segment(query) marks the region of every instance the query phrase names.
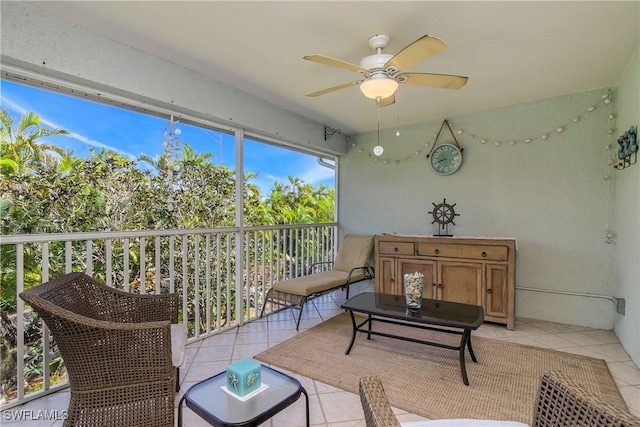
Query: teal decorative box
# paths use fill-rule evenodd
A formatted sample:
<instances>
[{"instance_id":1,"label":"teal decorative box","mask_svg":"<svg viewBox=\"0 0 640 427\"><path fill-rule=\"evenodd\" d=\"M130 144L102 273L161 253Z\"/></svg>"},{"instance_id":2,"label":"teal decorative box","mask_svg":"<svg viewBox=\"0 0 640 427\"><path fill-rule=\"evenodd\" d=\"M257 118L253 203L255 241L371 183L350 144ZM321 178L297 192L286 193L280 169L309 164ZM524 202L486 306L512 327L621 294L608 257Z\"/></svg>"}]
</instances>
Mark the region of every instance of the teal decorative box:
<instances>
[{"instance_id":1,"label":"teal decorative box","mask_svg":"<svg viewBox=\"0 0 640 427\"><path fill-rule=\"evenodd\" d=\"M227 389L239 396L244 396L260 388L261 384L261 364L251 359L242 359L228 365L227 370Z\"/></svg>"}]
</instances>

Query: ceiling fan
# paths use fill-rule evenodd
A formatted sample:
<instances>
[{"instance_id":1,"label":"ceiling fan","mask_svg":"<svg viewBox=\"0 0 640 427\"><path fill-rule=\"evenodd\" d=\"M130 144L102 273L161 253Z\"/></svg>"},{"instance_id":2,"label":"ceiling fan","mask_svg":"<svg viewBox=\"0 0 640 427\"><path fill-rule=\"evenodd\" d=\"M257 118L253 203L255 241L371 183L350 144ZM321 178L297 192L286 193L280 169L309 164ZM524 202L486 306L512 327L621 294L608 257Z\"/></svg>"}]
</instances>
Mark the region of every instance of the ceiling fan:
<instances>
[{"instance_id":1,"label":"ceiling fan","mask_svg":"<svg viewBox=\"0 0 640 427\"><path fill-rule=\"evenodd\" d=\"M377 53L363 58L358 65L321 55L312 55L304 56L303 59L327 65L361 73L363 78L313 92L305 95L309 97L315 97L346 88L355 85L359 85L361 90L366 97L376 100L378 106L387 106L395 103L395 94L399 83L412 85L450 89L459 89L466 84L468 77L444 74L420 73L408 73L404 71L438 53L448 47L446 43L438 38L425 35L407 46L395 55L383 54L382 50L388 45L389 39L388 35L373 35L368 42L369 46Z\"/></svg>"}]
</instances>

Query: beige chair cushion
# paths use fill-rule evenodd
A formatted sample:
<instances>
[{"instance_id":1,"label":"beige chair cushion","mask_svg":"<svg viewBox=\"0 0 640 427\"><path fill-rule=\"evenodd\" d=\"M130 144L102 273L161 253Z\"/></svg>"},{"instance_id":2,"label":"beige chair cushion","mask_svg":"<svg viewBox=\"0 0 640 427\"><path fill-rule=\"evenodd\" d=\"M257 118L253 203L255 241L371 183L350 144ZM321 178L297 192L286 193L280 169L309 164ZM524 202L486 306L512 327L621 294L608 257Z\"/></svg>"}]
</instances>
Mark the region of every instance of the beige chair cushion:
<instances>
[{"instance_id":1,"label":"beige chair cushion","mask_svg":"<svg viewBox=\"0 0 640 427\"><path fill-rule=\"evenodd\" d=\"M280 292L303 296L309 296L316 293L332 289L347 284L348 272L332 270L322 272L296 278L279 282L274 284L273 289ZM358 281L364 279L364 270L358 270L353 272L351 278L351 282Z\"/></svg>"},{"instance_id":2,"label":"beige chair cushion","mask_svg":"<svg viewBox=\"0 0 640 427\"><path fill-rule=\"evenodd\" d=\"M367 265L373 248L373 236L355 235L347 235L340 244L333 267L333 269L347 272L356 267L363 267Z\"/></svg>"},{"instance_id":3,"label":"beige chair cushion","mask_svg":"<svg viewBox=\"0 0 640 427\"><path fill-rule=\"evenodd\" d=\"M170 326L172 359L172 365L178 368L182 368L186 365L185 348L186 344L187 330L185 324L179 323L181 324L171 324Z\"/></svg>"}]
</instances>

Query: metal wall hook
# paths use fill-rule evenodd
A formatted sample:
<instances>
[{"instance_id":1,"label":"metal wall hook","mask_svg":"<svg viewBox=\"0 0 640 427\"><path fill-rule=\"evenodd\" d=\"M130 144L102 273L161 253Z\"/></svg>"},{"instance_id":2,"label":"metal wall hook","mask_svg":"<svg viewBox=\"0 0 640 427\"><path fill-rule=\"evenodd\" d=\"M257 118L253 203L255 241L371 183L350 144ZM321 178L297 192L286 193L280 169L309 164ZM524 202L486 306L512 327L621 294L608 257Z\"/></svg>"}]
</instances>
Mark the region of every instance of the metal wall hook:
<instances>
[{"instance_id":1,"label":"metal wall hook","mask_svg":"<svg viewBox=\"0 0 640 427\"><path fill-rule=\"evenodd\" d=\"M339 129L334 129L329 127L325 125L324 128L325 135L324 136L324 140L326 141L332 137L335 133L341 134L341 130Z\"/></svg>"}]
</instances>

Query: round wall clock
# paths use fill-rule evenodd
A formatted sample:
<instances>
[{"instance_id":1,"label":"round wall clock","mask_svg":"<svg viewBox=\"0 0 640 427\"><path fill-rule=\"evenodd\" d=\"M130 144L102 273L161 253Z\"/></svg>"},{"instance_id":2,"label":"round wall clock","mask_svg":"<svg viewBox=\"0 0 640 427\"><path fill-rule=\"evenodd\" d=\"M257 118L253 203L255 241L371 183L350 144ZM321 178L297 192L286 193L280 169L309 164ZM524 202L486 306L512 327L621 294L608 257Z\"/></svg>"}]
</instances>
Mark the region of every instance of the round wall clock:
<instances>
[{"instance_id":1,"label":"round wall clock","mask_svg":"<svg viewBox=\"0 0 640 427\"><path fill-rule=\"evenodd\" d=\"M455 173L460 167L462 163L462 152L455 144L443 143L434 148L430 156L430 165L435 173L441 175L449 175Z\"/></svg>"}]
</instances>

